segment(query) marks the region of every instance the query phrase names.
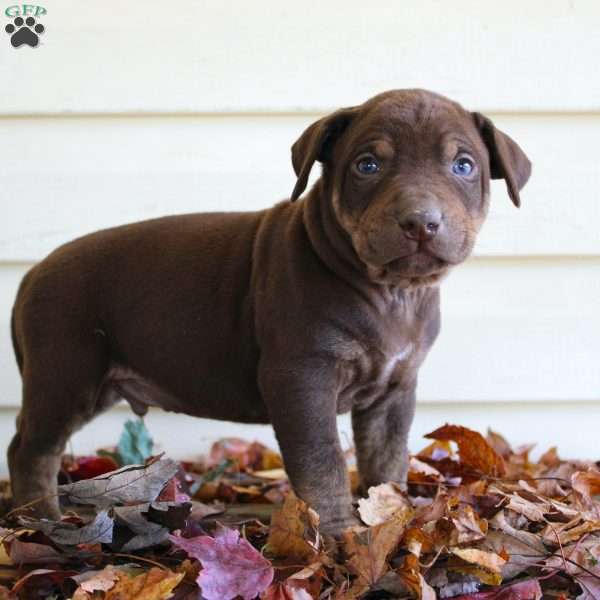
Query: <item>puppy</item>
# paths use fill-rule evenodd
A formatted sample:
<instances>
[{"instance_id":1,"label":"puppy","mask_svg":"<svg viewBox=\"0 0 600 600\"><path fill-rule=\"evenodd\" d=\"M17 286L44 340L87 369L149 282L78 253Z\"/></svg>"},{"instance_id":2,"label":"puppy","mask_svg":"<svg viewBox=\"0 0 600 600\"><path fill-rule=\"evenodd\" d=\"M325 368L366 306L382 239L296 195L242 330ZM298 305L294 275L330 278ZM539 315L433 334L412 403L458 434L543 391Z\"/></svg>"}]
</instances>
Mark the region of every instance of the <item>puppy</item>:
<instances>
[{"instance_id":1,"label":"puppy","mask_svg":"<svg viewBox=\"0 0 600 600\"><path fill-rule=\"evenodd\" d=\"M292 163L298 179L290 200L259 212L195 214L166 217L96 232L59 247L25 276L15 302L12 324L14 348L23 379L23 404L8 456L16 506L43 497L35 506L39 515L57 518L56 477L65 443L74 431L120 399L127 399L138 414L153 406L190 415L232 421L273 424L292 486L320 515L323 532L335 534L353 522L347 472L336 428L336 415L351 411L362 489L387 481L404 482L407 474L407 435L413 418L418 370L440 329L439 285L446 273L469 256L488 209L490 178L504 178L512 203L519 205L519 192L530 176L531 164L519 146L487 118L441 96L422 90L402 90L383 93L358 106L341 109L311 125L292 146ZM312 167L318 160L322 165L321 177L301 201Z\"/></svg>"}]
</instances>

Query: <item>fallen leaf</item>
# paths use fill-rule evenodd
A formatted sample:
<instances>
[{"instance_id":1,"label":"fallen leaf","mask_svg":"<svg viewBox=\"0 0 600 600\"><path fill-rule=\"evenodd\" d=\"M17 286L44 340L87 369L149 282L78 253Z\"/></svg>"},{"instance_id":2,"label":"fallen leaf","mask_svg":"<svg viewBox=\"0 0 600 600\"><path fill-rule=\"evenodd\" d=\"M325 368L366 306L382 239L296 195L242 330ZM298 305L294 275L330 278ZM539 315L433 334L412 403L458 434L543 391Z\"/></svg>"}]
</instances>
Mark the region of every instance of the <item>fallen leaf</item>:
<instances>
[{"instance_id":1,"label":"fallen leaf","mask_svg":"<svg viewBox=\"0 0 600 600\"><path fill-rule=\"evenodd\" d=\"M544 512L547 512L549 508L549 504L537 504L522 497L516 494L512 494L506 507L507 508L525 516L531 521L538 522L545 522Z\"/></svg>"},{"instance_id":2,"label":"fallen leaf","mask_svg":"<svg viewBox=\"0 0 600 600\"><path fill-rule=\"evenodd\" d=\"M489 444L495 451L499 455L506 459L509 458L512 453L512 449L510 445L504 437L500 434L488 428L487 432L486 439Z\"/></svg>"},{"instance_id":3,"label":"fallen leaf","mask_svg":"<svg viewBox=\"0 0 600 600\"><path fill-rule=\"evenodd\" d=\"M109 456L86 456L79 457L66 468L66 470L71 481L78 481L84 479L89 479L113 471L119 467L115 460Z\"/></svg>"},{"instance_id":4,"label":"fallen leaf","mask_svg":"<svg viewBox=\"0 0 600 600\"><path fill-rule=\"evenodd\" d=\"M190 556L200 561L203 567L197 580L205 600L231 600L240 594L245 600L251 600L265 590L272 582L274 575L273 566L247 541L239 536L239 531L224 528L213 537L203 536L188 539L173 535L169 535L172 543L183 550Z\"/></svg>"},{"instance_id":5,"label":"fallen leaf","mask_svg":"<svg viewBox=\"0 0 600 600\"><path fill-rule=\"evenodd\" d=\"M584 541L562 549L562 552L555 554L547 559L546 564L548 568L564 570L578 583L582 590L581 594L577 596L577 600L598 600L600 596L600 543L598 539L591 536Z\"/></svg>"},{"instance_id":6,"label":"fallen leaf","mask_svg":"<svg viewBox=\"0 0 600 600\"><path fill-rule=\"evenodd\" d=\"M421 460L414 456L409 458L408 483L413 485L424 484L433 484L442 482L444 478L440 471L429 464Z\"/></svg>"},{"instance_id":7,"label":"fallen leaf","mask_svg":"<svg viewBox=\"0 0 600 600\"><path fill-rule=\"evenodd\" d=\"M581 539L585 534L600 531L600 520L592 520L582 521L581 517L577 517L569 522L564 524L554 523L548 523L546 527L542 530L541 535L546 542L562 546L574 541Z\"/></svg>"},{"instance_id":8,"label":"fallen leaf","mask_svg":"<svg viewBox=\"0 0 600 600\"><path fill-rule=\"evenodd\" d=\"M573 489L580 493L587 502L592 502L592 496L596 495L600 495L600 472L591 469L584 472L578 471L573 474L571 478L571 482Z\"/></svg>"},{"instance_id":9,"label":"fallen leaf","mask_svg":"<svg viewBox=\"0 0 600 600\"><path fill-rule=\"evenodd\" d=\"M29 542L23 542L16 537L10 541L8 554L13 562L18 565L23 564L51 564L65 561L66 557L62 555L54 548L48 545Z\"/></svg>"},{"instance_id":10,"label":"fallen leaf","mask_svg":"<svg viewBox=\"0 0 600 600\"><path fill-rule=\"evenodd\" d=\"M140 600L166 600L171 598L173 590L181 581L185 574L183 573L176 573L168 569L161 569L157 567L152 567L149 571L133 577L123 572L119 573L119 578L115 585L106 592L104 596L104 600L127 600L131 599Z\"/></svg>"},{"instance_id":11,"label":"fallen leaf","mask_svg":"<svg viewBox=\"0 0 600 600\"><path fill-rule=\"evenodd\" d=\"M555 468L560 467L561 461L558 455L557 447L552 447L542 455L540 456L539 463L549 467Z\"/></svg>"},{"instance_id":12,"label":"fallen leaf","mask_svg":"<svg viewBox=\"0 0 600 600\"><path fill-rule=\"evenodd\" d=\"M407 498L398 485L394 483L384 483L377 486L370 487L368 491L368 498L361 498L358 502L358 511L361 518L364 523L370 526L378 525L394 517L403 518L407 523L413 515L413 511Z\"/></svg>"},{"instance_id":13,"label":"fallen leaf","mask_svg":"<svg viewBox=\"0 0 600 600\"><path fill-rule=\"evenodd\" d=\"M184 529L186 525L188 517L191 515L192 503L190 502L181 503L177 502L153 502L148 505L147 516L148 521L162 525L171 531L178 529Z\"/></svg>"},{"instance_id":14,"label":"fallen leaf","mask_svg":"<svg viewBox=\"0 0 600 600\"><path fill-rule=\"evenodd\" d=\"M452 458L454 456L454 452L449 441L441 440L436 440L421 450L417 455L418 458L427 458L436 461L448 458Z\"/></svg>"},{"instance_id":15,"label":"fallen leaf","mask_svg":"<svg viewBox=\"0 0 600 600\"><path fill-rule=\"evenodd\" d=\"M269 549L275 556L286 557L294 557L305 561L313 558L318 551L318 530L319 518L316 512L309 507L291 491L286 497L282 506L273 513L267 543Z\"/></svg>"},{"instance_id":16,"label":"fallen leaf","mask_svg":"<svg viewBox=\"0 0 600 600\"><path fill-rule=\"evenodd\" d=\"M89 598L88 594L92 594L97 591L105 592L111 589L119 579L119 571L112 565L107 565L103 570L89 571L71 578L79 585L74 593L73 600Z\"/></svg>"},{"instance_id":17,"label":"fallen leaf","mask_svg":"<svg viewBox=\"0 0 600 600\"><path fill-rule=\"evenodd\" d=\"M488 524L486 520L479 517L474 511L471 506L465 505L459 505L457 508L449 512L449 518L452 522L456 531L456 542L451 545L470 543L485 538L488 531Z\"/></svg>"},{"instance_id":18,"label":"fallen leaf","mask_svg":"<svg viewBox=\"0 0 600 600\"><path fill-rule=\"evenodd\" d=\"M66 580L77 574L76 571L71 570L35 569L16 581L11 589L11 594L13 598L25 599L34 598L48 598L57 588L62 590Z\"/></svg>"},{"instance_id":19,"label":"fallen leaf","mask_svg":"<svg viewBox=\"0 0 600 600\"><path fill-rule=\"evenodd\" d=\"M473 548L451 548L451 553L458 557L470 566L466 567L458 565L453 565L451 569L474 576L489 585L499 585L502 580L501 567L507 562L502 557L495 553L483 551Z\"/></svg>"},{"instance_id":20,"label":"fallen leaf","mask_svg":"<svg viewBox=\"0 0 600 600\"><path fill-rule=\"evenodd\" d=\"M167 482L155 500L157 502L177 502L184 503L190 501L190 496L186 493L181 491L181 483L178 477L174 476Z\"/></svg>"},{"instance_id":21,"label":"fallen leaf","mask_svg":"<svg viewBox=\"0 0 600 600\"><path fill-rule=\"evenodd\" d=\"M502 567L502 573L503 579L511 579L533 565L540 564L545 560L549 553L539 535L530 532L517 529L511 526L506 519L504 512L500 512L489 521L490 526L495 530L488 532L484 544L484 548L499 554L503 551L509 554L507 562Z\"/></svg>"},{"instance_id":22,"label":"fallen leaf","mask_svg":"<svg viewBox=\"0 0 600 600\"><path fill-rule=\"evenodd\" d=\"M135 420L127 420L124 425L124 429L119 440L117 448L117 452L121 460L121 465L142 464L152 456L154 443L142 419Z\"/></svg>"},{"instance_id":23,"label":"fallen leaf","mask_svg":"<svg viewBox=\"0 0 600 600\"><path fill-rule=\"evenodd\" d=\"M253 474L257 477L270 480L277 480L284 479L288 476L283 468L275 468L273 469L254 471Z\"/></svg>"},{"instance_id":24,"label":"fallen leaf","mask_svg":"<svg viewBox=\"0 0 600 600\"><path fill-rule=\"evenodd\" d=\"M376 583L387 569L387 560L389 555L398 545L406 526L404 517L394 518L373 527L347 530L343 533L345 551L350 558L346 563L349 570L358 577L354 586L355 590L370 586Z\"/></svg>"},{"instance_id":25,"label":"fallen leaf","mask_svg":"<svg viewBox=\"0 0 600 600\"><path fill-rule=\"evenodd\" d=\"M413 554L408 554L404 559L402 566L396 572L400 580L406 591L410 593L412 597L418 600L436 600L437 597L432 587L426 582L421 573L419 561L417 556Z\"/></svg>"},{"instance_id":26,"label":"fallen leaf","mask_svg":"<svg viewBox=\"0 0 600 600\"><path fill-rule=\"evenodd\" d=\"M300 587L294 587L286 581L272 584L272 585L260 595L261 600L312 600L313 598L306 590Z\"/></svg>"},{"instance_id":27,"label":"fallen leaf","mask_svg":"<svg viewBox=\"0 0 600 600\"><path fill-rule=\"evenodd\" d=\"M225 504L221 502L215 502L211 504L206 504L198 501L192 500L192 506L189 518L194 521L198 521L208 516L224 513L225 509Z\"/></svg>"},{"instance_id":28,"label":"fallen leaf","mask_svg":"<svg viewBox=\"0 0 600 600\"><path fill-rule=\"evenodd\" d=\"M455 596L452 600L541 600L542 596L542 591L539 583L537 579L529 579L520 582L503 586L495 590L491 590L483 592L478 592L465 595Z\"/></svg>"},{"instance_id":29,"label":"fallen leaf","mask_svg":"<svg viewBox=\"0 0 600 600\"><path fill-rule=\"evenodd\" d=\"M426 435L426 438L434 439L440 441L454 441L458 446L459 455L461 464L479 475L486 475L494 477L498 477L505 474L506 468L502 458L485 439L481 434L465 427L448 424Z\"/></svg>"},{"instance_id":30,"label":"fallen leaf","mask_svg":"<svg viewBox=\"0 0 600 600\"><path fill-rule=\"evenodd\" d=\"M55 521L43 519L39 520L26 517L20 517L19 520L27 528L42 532L56 544L68 546L73 546L81 544L108 543L112 541L113 536L114 520L108 515L107 511L102 511L95 517L93 521L81 527L66 521Z\"/></svg>"},{"instance_id":31,"label":"fallen leaf","mask_svg":"<svg viewBox=\"0 0 600 600\"><path fill-rule=\"evenodd\" d=\"M226 460L233 460L243 469L248 469L253 471L268 470L283 467L283 463L280 455L261 444L257 442L250 443L244 440L237 438L224 438L213 444L209 457L209 465L214 466L219 464Z\"/></svg>"},{"instance_id":32,"label":"fallen leaf","mask_svg":"<svg viewBox=\"0 0 600 600\"><path fill-rule=\"evenodd\" d=\"M150 503L121 507L114 507L115 520L117 525L124 526L135 535L129 537L124 543L119 543L118 536L115 534L115 541L118 549L122 552L131 552L160 544L168 540L169 533L169 529L160 524L149 521L145 515L150 507Z\"/></svg>"},{"instance_id":33,"label":"fallen leaf","mask_svg":"<svg viewBox=\"0 0 600 600\"><path fill-rule=\"evenodd\" d=\"M107 474L90 479L59 486L59 493L64 494L71 503L78 504L86 504L93 505L99 508L106 508L120 504L130 504L154 501L167 481L174 476L178 469L177 463L169 459L159 459L147 465L127 466Z\"/></svg>"}]
</instances>

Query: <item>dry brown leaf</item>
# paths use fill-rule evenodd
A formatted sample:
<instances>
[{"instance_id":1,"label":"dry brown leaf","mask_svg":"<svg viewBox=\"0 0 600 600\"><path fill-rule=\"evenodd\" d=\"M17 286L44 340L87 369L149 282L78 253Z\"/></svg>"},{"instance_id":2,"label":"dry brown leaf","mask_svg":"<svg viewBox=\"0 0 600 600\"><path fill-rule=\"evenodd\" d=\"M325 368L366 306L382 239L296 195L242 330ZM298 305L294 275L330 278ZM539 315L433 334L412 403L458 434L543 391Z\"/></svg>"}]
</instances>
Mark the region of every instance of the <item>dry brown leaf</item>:
<instances>
[{"instance_id":1,"label":"dry brown leaf","mask_svg":"<svg viewBox=\"0 0 600 600\"><path fill-rule=\"evenodd\" d=\"M319 596L321 588L321 582L323 571L323 562L317 561L290 576L284 581L273 584L260 595L261 600L310 600Z\"/></svg>"},{"instance_id":2,"label":"dry brown leaf","mask_svg":"<svg viewBox=\"0 0 600 600\"><path fill-rule=\"evenodd\" d=\"M555 468L559 466L561 462L559 457L558 452L556 447L552 447L544 453L540 458L539 463L549 467Z\"/></svg>"},{"instance_id":3,"label":"dry brown leaf","mask_svg":"<svg viewBox=\"0 0 600 600\"><path fill-rule=\"evenodd\" d=\"M425 526L425 531L430 534L435 546L439 549L450 546L454 546L468 543L484 539L488 529L488 525L486 520L479 517L470 506L462 504L456 505L453 499L447 502L445 515L430 524Z\"/></svg>"},{"instance_id":4,"label":"dry brown leaf","mask_svg":"<svg viewBox=\"0 0 600 600\"><path fill-rule=\"evenodd\" d=\"M591 496L600 495L600 472L593 470L586 471L578 471L573 474L571 478L571 482L573 489L580 493L587 502L591 502L592 500Z\"/></svg>"},{"instance_id":5,"label":"dry brown leaf","mask_svg":"<svg viewBox=\"0 0 600 600\"><path fill-rule=\"evenodd\" d=\"M457 535L457 540L456 544L464 544L482 539L486 536L488 529L488 524L486 520L479 517L474 511L471 506L465 505L460 505L457 509L451 512L449 516L456 529Z\"/></svg>"},{"instance_id":6,"label":"dry brown leaf","mask_svg":"<svg viewBox=\"0 0 600 600\"><path fill-rule=\"evenodd\" d=\"M367 588L377 582L387 569L387 558L399 543L405 528L406 521L401 517L391 519L375 527L347 530L344 534L344 545L346 554L350 557L346 564L351 573L357 575L357 580L353 586L355 592L361 588Z\"/></svg>"},{"instance_id":7,"label":"dry brown leaf","mask_svg":"<svg viewBox=\"0 0 600 600\"><path fill-rule=\"evenodd\" d=\"M166 600L171 597L173 589L178 585L185 575L184 573L175 573L171 570L154 567L148 571L140 575L132 577L124 573L120 573L118 581L111 589L107 591L104 600L121 600L125 599L132 600Z\"/></svg>"},{"instance_id":8,"label":"dry brown leaf","mask_svg":"<svg viewBox=\"0 0 600 600\"><path fill-rule=\"evenodd\" d=\"M501 456L497 453L481 434L465 427L448 424L426 435L426 438L434 439L440 441L453 441L458 445L460 460L461 464L471 470L475 473L495 477L500 477L504 475L506 471L505 463Z\"/></svg>"},{"instance_id":9,"label":"dry brown leaf","mask_svg":"<svg viewBox=\"0 0 600 600\"><path fill-rule=\"evenodd\" d=\"M267 544L269 549L275 556L288 557L295 557L302 560L309 560L315 557L318 551L318 530L319 518L316 512L310 508L291 491L286 497L282 506L273 513Z\"/></svg>"},{"instance_id":10,"label":"dry brown leaf","mask_svg":"<svg viewBox=\"0 0 600 600\"><path fill-rule=\"evenodd\" d=\"M484 542L484 549L493 551L498 554L504 552L509 554L507 562L502 566L502 573L503 579L511 579L529 567L542 561L547 557L549 553L544 544L540 535L514 528L507 521L504 511L500 511L488 522L493 530L489 531Z\"/></svg>"},{"instance_id":11,"label":"dry brown leaf","mask_svg":"<svg viewBox=\"0 0 600 600\"><path fill-rule=\"evenodd\" d=\"M593 532L600 531L600 520L594 520L582 521L579 516L568 523L563 524L553 523L549 523L541 533L543 539L550 543L563 546L571 542L577 541L582 538L585 534Z\"/></svg>"},{"instance_id":12,"label":"dry brown leaf","mask_svg":"<svg viewBox=\"0 0 600 600\"><path fill-rule=\"evenodd\" d=\"M409 466L407 480L409 485L418 485L422 484L429 485L433 485L444 481L444 477L439 470L414 456L412 456L409 461Z\"/></svg>"},{"instance_id":13,"label":"dry brown leaf","mask_svg":"<svg viewBox=\"0 0 600 600\"><path fill-rule=\"evenodd\" d=\"M501 456L506 459L512 454L512 449L510 445L504 437L500 434L488 428L486 439L492 448Z\"/></svg>"},{"instance_id":14,"label":"dry brown leaf","mask_svg":"<svg viewBox=\"0 0 600 600\"><path fill-rule=\"evenodd\" d=\"M72 600L86 600L94 597L94 591L106 592L113 588L123 572L121 572L112 565L107 565L103 570L89 572L82 575L73 577L73 578L79 585L73 595Z\"/></svg>"},{"instance_id":15,"label":"dry brown leaf","mask_svg":"<svg viewBox=\"0 0 600 600\"><path fill-rule=\"evenodd\" d=\"M287 581L274 583L260 595L260 600L312 600L313 596L302 587L295 587Z\"/></svg>"},{"instance_id":16,"label":"dry brown leaf","mask_svg":"<svg viewBox=\"0 0 600 600\"><path fill-rule=\"evenodd\" d=\"M597 600L600 596L600 543L595 539L587 539L582 543L578 543L563 549L564 557L570 560L565 561L562 554L558 553L548 558L545 565L550 568L563 570L573 577L582 588L583 591L581 595L577 597L577 600Z\"/></svg>"},{"instance_id":17,"label":"dry brown leaf","mask_svg":"<svg viewBox=\"0 0 600 600\"><path fill-rule=\"evenodd\" d=\"M368 498L361 498L358 502L358 511L361 518L364 523L370 526L378 525L392 518L404 519L407 523L413 515L413 511L407 498L398 485L390 482L369 488L368 493Z\"/></svg>"},{"instance_id":18,"label":"dry brown leaf","mask_svg":"<svg viewBox=\"0 0 600 600\"><path fill-rule=\"evenodd\" d=\"M539 505L516 494L512 494L509 498L509 502L506 507L507 508L525 516L530 520L536 522L541 522L545 521L544 514L549 509L549 505Z\"/></svg>"},{"instance_id":19,"label":"dry brown leaf","mask_svg":"<svg viewBox=\"0 0 600 600\"><path fill-rule=\"evenodd\" d=\"M453 548L449 551L469 565L462 566L458 565L452 565L451 570L477 577L481 581L489 585L499 585L502 581L502 567L506 561L500 556L493 552L488 552L473 548Z\"/></svg>"}]
</instances>

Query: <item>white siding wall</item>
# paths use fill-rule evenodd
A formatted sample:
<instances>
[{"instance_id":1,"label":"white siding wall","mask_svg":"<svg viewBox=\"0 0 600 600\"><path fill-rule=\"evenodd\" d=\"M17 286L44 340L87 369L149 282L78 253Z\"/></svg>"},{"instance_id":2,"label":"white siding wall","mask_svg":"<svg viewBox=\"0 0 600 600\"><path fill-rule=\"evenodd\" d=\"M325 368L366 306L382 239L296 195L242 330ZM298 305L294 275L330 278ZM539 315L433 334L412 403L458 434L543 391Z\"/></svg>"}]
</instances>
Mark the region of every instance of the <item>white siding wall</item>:
<instances>
[{"instance_id":1,"label":"white siding wall","mask_svg":"<svg viewBox=\"0 0 600 600\"><path fill-rule=\"evenodd\" d=\"M57 245L77 235L106 226L174 212L263 208L288 195L294 184L288 149L307 124L336 107L357 103L387 88L419 86L443 93L488 114L526 149L534 164L534 176L523 193L523 207L519 212L511 206L501 183L494 184L492 210L473 258L450 277L443 289L443 333L421 373L419 411L412 440L446 421L504 430L514 442L539 441L541 446L558 443L565 454L599 456L596 432L600 423L600 76L596 65L600 50L600 5L594 0L533 0L529 2L381 2L371 5L356 1L292 3L263 0L218 3L97 0L48 0L42 21L47 29L38 48L15 48L0 38L0 205L0 442L7 445L19 402L20 383L11 351L8 328L10 308L20 278L27 268ZM236 433L273 440L268 429L213 424L155 412L149 419L158 439L175 455L202 451L212 438ZM126 412L122 407L96 421L73 439L78 453L112 441Z\"/></svg>"}]
</instances>

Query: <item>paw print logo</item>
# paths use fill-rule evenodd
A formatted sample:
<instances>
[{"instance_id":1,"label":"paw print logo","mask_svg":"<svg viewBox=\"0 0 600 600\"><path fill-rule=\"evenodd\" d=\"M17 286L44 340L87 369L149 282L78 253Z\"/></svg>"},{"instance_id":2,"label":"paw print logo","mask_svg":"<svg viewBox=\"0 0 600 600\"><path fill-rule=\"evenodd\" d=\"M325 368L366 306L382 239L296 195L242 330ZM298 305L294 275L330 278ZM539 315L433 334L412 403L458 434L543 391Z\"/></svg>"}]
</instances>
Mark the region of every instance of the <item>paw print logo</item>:
<instances>
[{"instance_id":1,"label":"paw print logo","mask_svg":"<svg viewBox=\"0 0 600 600\"><path fill-rule=\"evenodd\" d=\"M13 22L15 24L10 24L6 25L5 30L11 37L10 39L12 46L16 48L25 44L35 48L39 42L39 34L42 34L46 30L42 24L37 24L34 18L30 16L25 20L21 17L16 17Z\"/></svg>"}]
</instances>

